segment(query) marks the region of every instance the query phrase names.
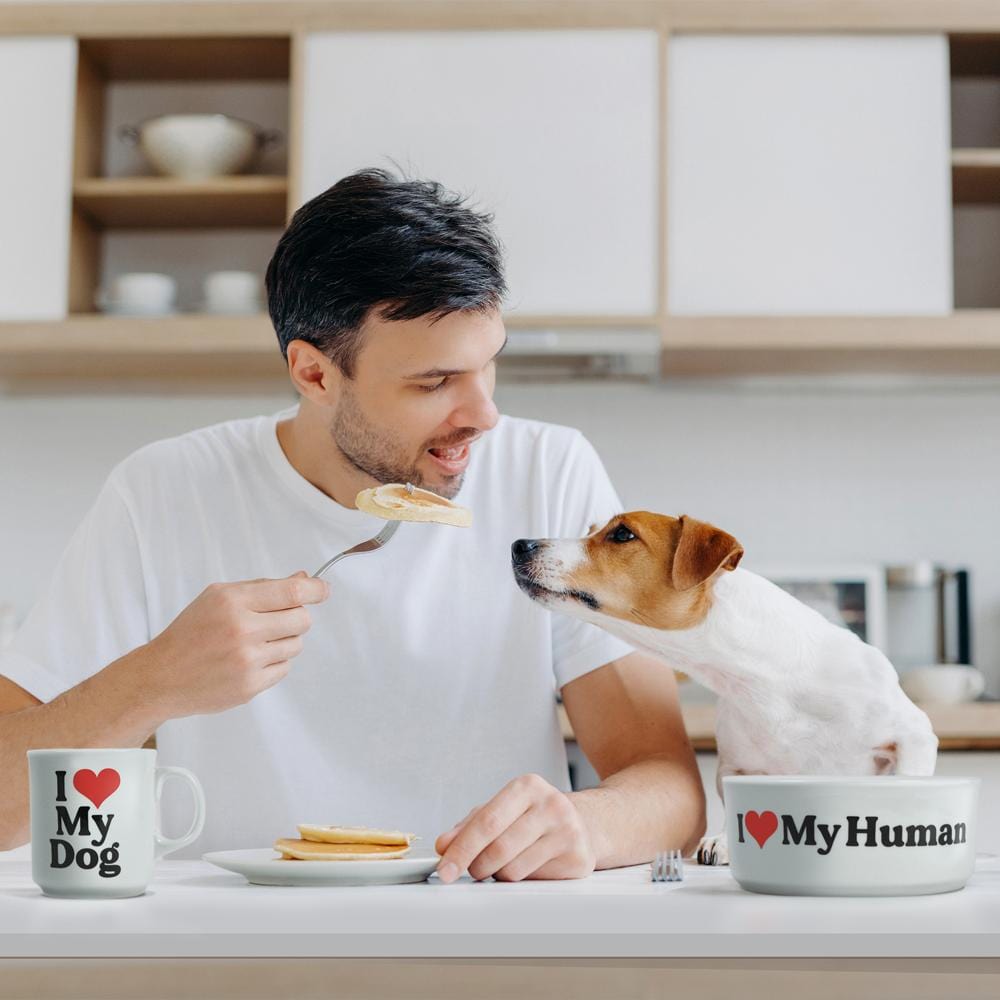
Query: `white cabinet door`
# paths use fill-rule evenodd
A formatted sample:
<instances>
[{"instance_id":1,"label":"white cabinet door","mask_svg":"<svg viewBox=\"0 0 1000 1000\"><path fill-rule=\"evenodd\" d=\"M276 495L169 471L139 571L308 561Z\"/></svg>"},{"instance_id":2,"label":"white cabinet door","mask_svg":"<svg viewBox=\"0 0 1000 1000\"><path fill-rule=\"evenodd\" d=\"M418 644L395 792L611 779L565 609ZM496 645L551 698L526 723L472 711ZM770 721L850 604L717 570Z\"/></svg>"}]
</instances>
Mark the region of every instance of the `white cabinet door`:
<instances>
[{"instance_id":1,"label":"white cabinet door","mask_svg":"<svg viewBox=\"0 0 1000 1000\"><path fill-rule=\"evenodd\" d=\"M471 196L477 208L495 212L497 229L507 249L510 311L534 314L653 315L657 310L658 228L658 39L655 32L638 30L573 31L322 33L310 36L305 47L302 194L308 200L343 176L367 166L393 167L393 161L413 176L438 180L451 189Z\"/></svg>"},{"instance_id":2,"label":"white cabinet door","mask_svg":"<svg viewBox=\"0 0 1000 1000\"><path fill-rule=\"evenodd\" d=\"M952 308L949 76L948 45L944 36L718 36L672 37L668 47L668 306L673 314L943 314Z\"/></svg>"},{"instance_id":3,"label":"white cabinet door","mask_svg":"<svg viewBox=\"0 0 1000 1000\"><path fill-rule=\"evenodd\" d=\"M67 310L68 245L71 214L73 129L77 48L75 39L63 37L0 37L0 255L0 320L56 319L65 317Z\"/></svg>"}]
</instances>

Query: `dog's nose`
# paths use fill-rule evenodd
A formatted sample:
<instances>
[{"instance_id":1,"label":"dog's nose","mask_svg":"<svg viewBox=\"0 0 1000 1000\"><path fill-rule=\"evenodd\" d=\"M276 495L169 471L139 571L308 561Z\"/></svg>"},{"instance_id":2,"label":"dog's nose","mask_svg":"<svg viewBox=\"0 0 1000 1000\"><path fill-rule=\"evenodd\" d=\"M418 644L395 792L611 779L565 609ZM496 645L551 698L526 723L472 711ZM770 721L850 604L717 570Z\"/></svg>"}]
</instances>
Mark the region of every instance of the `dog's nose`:
<instances>
[{"instance_id":1,"label":"dog's nose","mask_svg":"<svg viewBox=\"0 0 1000 1000\"><path fill-rule=\"evenodd\" d=\"M530 560L534 552L539 547L539 541L531 539L519 539L513 543L511 547L512 555L512 560L515 565L524 563Z\"/></svg>"}]
</instances>

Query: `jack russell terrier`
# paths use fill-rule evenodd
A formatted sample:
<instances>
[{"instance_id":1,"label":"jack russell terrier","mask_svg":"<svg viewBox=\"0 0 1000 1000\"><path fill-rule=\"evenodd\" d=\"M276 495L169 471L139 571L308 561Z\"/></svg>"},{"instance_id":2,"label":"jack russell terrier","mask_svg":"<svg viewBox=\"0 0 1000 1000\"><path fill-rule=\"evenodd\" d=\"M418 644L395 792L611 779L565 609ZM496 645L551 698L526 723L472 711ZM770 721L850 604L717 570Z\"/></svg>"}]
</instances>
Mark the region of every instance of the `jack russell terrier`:
<instances>
[{"instance_id":1,"label":"jack russell terrier","mask_svg":"<svg viewBox=\"0 0 1000 1000\"><path fill-rule=\"evenodd\" d=\"M877 775L933 775L938 743L928 718L902 691L894 668L883 654L762 577L737 567L744 550L734 537L712 525L684 516L677 518L645 512L621 514L583 539L519 540L512 545L513 572L520 588L538 603L598 625L632 645L655 655L717 693L718 793L722 799L722 777L739 774ZM728 864L728 851L724 834L703 838L696 854L700 864Z\"/></svg>"}]
</instances>

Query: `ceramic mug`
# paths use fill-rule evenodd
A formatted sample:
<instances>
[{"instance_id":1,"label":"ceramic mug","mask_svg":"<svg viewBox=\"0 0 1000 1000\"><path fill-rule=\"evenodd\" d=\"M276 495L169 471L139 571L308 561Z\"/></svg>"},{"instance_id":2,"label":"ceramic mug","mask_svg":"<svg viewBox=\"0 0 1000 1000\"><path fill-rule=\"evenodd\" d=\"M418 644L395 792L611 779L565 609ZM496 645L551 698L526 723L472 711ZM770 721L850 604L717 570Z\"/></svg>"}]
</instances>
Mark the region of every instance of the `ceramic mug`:
<instances>
[{"instance_id":1,"label":"ceramic mug","mask_svg":"<svg viewBox=\"0 0 1000 1000\"><path fill-rule=\"evenodd\" d=\"M121 274L114 278L107 289L98 294L97 303L101 309L111 312L134 315L163 315L173 311L177 292L177 281L169 275L153 272L132 272Z\"/></svg>"},{"instance_id":2,"label":"ceramic mug","mask_svg":"<svg viewBox=\"0 0 1000 1000\"><path fill-rule=\"evenodd\" d=\"M834 896L882 896L931 894L961 889L974 870L979 779L966 777L741 775L722 778L731 874L744 889L767 894Z\"/></svg>"},{"instance_id":3,"label":"ceramic mug","mask_svg":"<svg viewBox=\"0 0 1000 1000\"><path fill-rule=\"evenodd\" d=\"M957 664L938 664L911 669L901 675L900 683L908 697L917 702L948 704L955 704L975 700L985 689L985 680L983 674L972 666Z\"/></svg>"},{"instance_id":4,"label":"ceramic mug","mask_svg":"<svg viewBox=\"0 0 1000 1000\"><path fill-rule=\"evenodd\" d=\"M256 273L249 271L217 271L206 275L203 284L206 311L216 313L233 313L256 312L261 309L261 281Z\"/></svg>"},{"instance_id":5,"label":"ceramic mug","mask_svg":"<svg viewBox=\"0 0 1000 1000\"><path fill-rule=\"evenodd\" d=\"M29 749L32 878L46 895L79 898L116 898L142 895L151 880L155 860L192 842L203 831L206 803L201 785L191 772L181 767L156 767L156 750L139 748ZM195 809L190 828L181 838L166 838L157 827L156 808L165 782L171 775L185 779L193 792Z\"/></svg>"}]
</instances>

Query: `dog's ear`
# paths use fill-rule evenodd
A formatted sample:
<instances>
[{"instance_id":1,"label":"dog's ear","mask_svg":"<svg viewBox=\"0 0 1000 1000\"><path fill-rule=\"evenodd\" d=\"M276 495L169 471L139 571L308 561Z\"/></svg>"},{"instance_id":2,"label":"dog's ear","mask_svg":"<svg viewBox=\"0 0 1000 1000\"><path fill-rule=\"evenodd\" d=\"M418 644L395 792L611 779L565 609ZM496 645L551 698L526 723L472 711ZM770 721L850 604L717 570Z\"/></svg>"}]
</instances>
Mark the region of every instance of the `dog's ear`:
<instances>
[{"instance_id":1,"label":"dog's ear","mask_svg":"<svg viewBox=\"0 0 1000 1000\"><path fill-rule=\"evenodd\" d=\"M671 581L675 590L684 591L696 586L709 578L720 569L732 570L736 568L745 551L734 537L710 524L685 516L680 517L681 530L675 550L671 571Z\"/></svg>"}]
</instances>

